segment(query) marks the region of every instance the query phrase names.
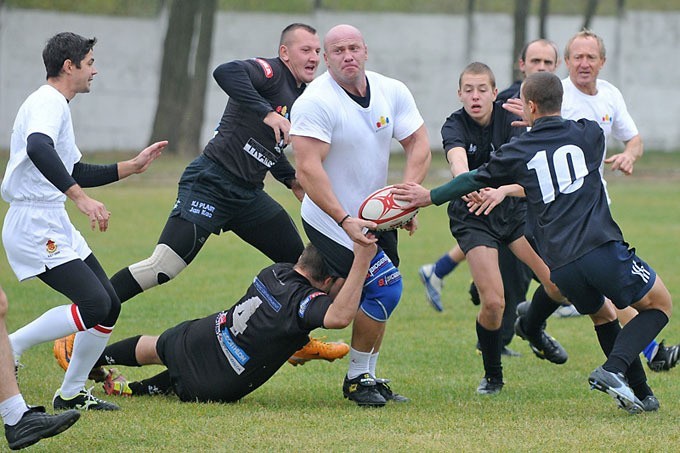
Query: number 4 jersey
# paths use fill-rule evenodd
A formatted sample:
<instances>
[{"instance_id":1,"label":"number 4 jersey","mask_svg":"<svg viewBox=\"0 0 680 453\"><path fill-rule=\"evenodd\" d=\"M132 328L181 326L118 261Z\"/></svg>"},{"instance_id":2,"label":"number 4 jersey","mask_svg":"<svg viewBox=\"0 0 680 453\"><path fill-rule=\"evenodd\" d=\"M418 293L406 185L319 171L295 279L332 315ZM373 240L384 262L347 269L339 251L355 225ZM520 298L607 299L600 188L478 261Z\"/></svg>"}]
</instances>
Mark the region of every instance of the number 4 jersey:
<instances>
[{"instance_id":1,"label":"number 4 jersey","mask_svg":"<svg viewBox=\"0 0 680 453\"><path fill-rule=\"evenodd\" d=\"M480 167L474 179L493 187L517 182L524 187L534 223L529 229L539 253L551 270L556 269L577 259L597 247L609 241L622 241L623 237L620 229L611 216L599 169L604 155L605 140L602 130L596 122L582 119L577 122L555 116L550 116L537 119L531 130L501 147L487 164Z\"/></svg>"},{"instance_id":2,"label":"number 4 jersey","mask_svg":"<svg viewBox=\"0 0 680 453\"><path fill-rule=\"evenodd\" d=\"M323 320L331 301L327 294L313 287L307 279L294 270L292 264L278 263L264 269L255 278L244 296L230 309L217 315L215 319L215 333L228 362L235 373L248 382L251 387L255 388L262 384L278 370L294 352L306 344L309 340L308 335L311 330L323 326Z\"/></svg>"}]
</instances>

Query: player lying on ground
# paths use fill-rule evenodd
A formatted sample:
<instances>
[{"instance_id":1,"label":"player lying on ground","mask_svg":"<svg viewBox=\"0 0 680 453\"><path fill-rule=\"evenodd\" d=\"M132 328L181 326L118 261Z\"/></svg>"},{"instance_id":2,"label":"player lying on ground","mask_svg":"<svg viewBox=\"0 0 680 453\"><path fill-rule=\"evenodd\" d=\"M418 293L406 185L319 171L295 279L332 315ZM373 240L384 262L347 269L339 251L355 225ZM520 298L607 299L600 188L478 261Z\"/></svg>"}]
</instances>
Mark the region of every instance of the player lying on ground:
<instances>
[{"instance_id":1,"label":"player lying on ground","mask_svg":"<svg viewBox=\"0 0 680 453\"><path fill-rule=\"evenodd\" d=\"M104 387L108 394L143 395L174 393L183 401L201 401L230 402L237 401L263 384L279 369L294 352L308 342L310 331L316 328L339 329L349 326L357 312L368 267L377 250L375 245L355 245L352 268L344 286L332 301L327 293L334 281L317 249L309 244L295 265L288 263L277 263L262 270L239 301L229 309L200 319L184 322L158 336L139 335L109 345L95 366L111 365L140 366L154 364L165 365L168 369L148 379L129 383L122 379L108 376ZM382 391L389 392L389 387L385 383L381 384Z\"/></svg>"}]
</instances>

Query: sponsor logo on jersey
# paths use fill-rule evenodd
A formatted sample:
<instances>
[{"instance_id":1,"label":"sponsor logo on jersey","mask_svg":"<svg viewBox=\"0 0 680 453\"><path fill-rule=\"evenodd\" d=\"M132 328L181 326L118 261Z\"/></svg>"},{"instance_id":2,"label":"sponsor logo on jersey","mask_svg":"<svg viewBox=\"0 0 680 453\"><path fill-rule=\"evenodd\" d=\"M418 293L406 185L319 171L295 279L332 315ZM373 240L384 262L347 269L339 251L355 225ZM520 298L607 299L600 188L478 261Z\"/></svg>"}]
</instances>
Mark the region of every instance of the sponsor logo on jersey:
<instances>
[{"instance_id":1,"label":"sponsor logo on jersey","mask_svg":"<svg viewBox=\"0 0 680 453\"><path fill-rule=\"evenodd\" d=\"M266 167L271 168L276 162L276 156L272 152L268 150L254 139L250 138L243 148L244 151Z\"/></svg>"},{"instance_id":2,"label":"sponsor logo on jersey","mask_svg":"<svg viewBox=\"0 0 680 453\"><path fill-rule=\"evenodd\" d=\"M287 106L277 106L275 109L275 111L284 117L284 118L289 119L289 115L288 108Z\"/></svg>"},{"instance_id":3,"label":"sponsor logo on jersey","mask_svg":"<svg viewBox=\"0 0 680 453\"><path fill-rule=\"evenodd\" d=\"M275 297L271 294L265 285L259 278L255 277L253 284L257 290L267 302L271 307L273 309L277 312L279 312L282 306L280 302L277 301Z\"/></svg>"},{"instance_id":4,"label":"sponsor logo on jersey","mask_svg":"<svg viewBox=\"0 0 680 453\"><path fill-rule=\"evenodd\" d=\"M377 131L381 130L390 123L390 121L389 117L385 116L380 116L378 120L375 124L375 130Z\"/></svg>"},{"instance_id":5,"label":"sponsor logo on jersey","mask_svg":"<svg viewBox=\"0 0 680 453\"><path fill-rule=\"evenodd\" d=\"M477 150L477 146L474 144L470 144L467 151L467 154L475 154Z\"/></svg>"},{"instance_id":6,"label":"sponsor logo on jersey","mask_svg":"<svg viewBox=\"0 0 680 453\"><path fill-rule=\"evenodd\" d=\"M605 114L601 119L601 123L611 123L613 122L613 118L608 114Z\"/></svg>"},{"instance_id":7,"label":"sponsor logo on jersey","mask_svg":"<svg viewBox=\"0 0 680 453\"><path fill-rule=\"evenodd\" d=\"M264 60L259 58L255 58L255 61L258 62L263 69L265 77L268 78L272 78L274 74L273 68L271 66L268 62Z\"/></svg>"},{"instance_id":8,"label":"sponsor logo on jersey","mask_svg":"<svg viewBox=\"0 0 680 453\"><path fill-rule=\"evenodd\" d=\"M298 313L299 318L303 318L307 308L311 301L315 298L321 295L325 295L325 293L320 291L318 292L312 293L312 294L308 296L300 303Z\"/></svg>"}]
</instances>

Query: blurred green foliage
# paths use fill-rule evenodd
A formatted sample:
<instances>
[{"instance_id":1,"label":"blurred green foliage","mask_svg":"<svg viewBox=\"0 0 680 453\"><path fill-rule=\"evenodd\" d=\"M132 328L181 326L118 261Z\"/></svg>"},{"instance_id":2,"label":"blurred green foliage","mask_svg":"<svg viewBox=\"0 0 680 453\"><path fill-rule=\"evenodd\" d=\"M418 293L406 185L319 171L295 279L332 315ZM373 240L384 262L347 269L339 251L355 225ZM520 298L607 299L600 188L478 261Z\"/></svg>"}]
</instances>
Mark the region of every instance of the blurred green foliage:
<instances>
[{"instance_id":1,"label":"blurred green foliage","mask_svg":"<svg viewBox=\"0 0 680 453\"><path fill-rule=\"evenodd\" d=\"M302 13L310 13L316 8L332 11L358 11L389 12L465 14L468 7L469 0L430 0L424 1L402 0L285 0L219 0L219 9L226 11L248 11ZM169 0L38 0L5 0L5 4L9 7L35 9L42 9L93 14L149 17L156 15ZM676 0L625 0L625 8L631 10L646 10L667 11L680 9L680 3ZM585 0L551 0L549 6L549 14L570 14L579 15L584 13L586 6ZM478 12L512 13L514 9L514 2L506 0L474 0L474 9ZM598 6L597 15L616 15L616 0L602 0ZM533 14L537 14L539 2L534 0L531 4Z\"/></svg>"}]
</instances>

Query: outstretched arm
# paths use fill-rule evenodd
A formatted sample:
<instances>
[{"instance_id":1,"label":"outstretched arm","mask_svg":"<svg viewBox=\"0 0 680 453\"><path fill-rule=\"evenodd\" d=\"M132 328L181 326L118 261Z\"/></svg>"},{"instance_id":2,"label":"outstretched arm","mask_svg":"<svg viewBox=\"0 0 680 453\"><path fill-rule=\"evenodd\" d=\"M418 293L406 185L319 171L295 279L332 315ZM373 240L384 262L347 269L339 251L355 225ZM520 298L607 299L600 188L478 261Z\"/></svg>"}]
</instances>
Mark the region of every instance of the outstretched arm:
<instances>
[{"instance_id":1,"label":"outstretched arm","mask_svg":"<svg viewBox=\"0 0 680 453\"><path fill-rule=\"evenodd\" d=\"M622 153L615 154L604 160L604 162L611 165L611 170L619 170L626 175L630 175L633 173L634 163L643 155L643 144L639 134L625 142L625 147Z\"/></svg>"},{"instance_id":2,"label":"outstretched arm","mask_svg":"<svg viewBox=\"0 0 680 453\"><path fill-rule=\"evenodd\" d=\"M353 320L358 310L365 280L369 265L377 251L377 247L374 243L367 246L355 243L354 246L354 260L349 273L342 287L330 306L324 317L324 327L330 329L339 329L348 326ZM374 238L373 235L369 233L370 238Z\"/></svg>"}]
</instances>

